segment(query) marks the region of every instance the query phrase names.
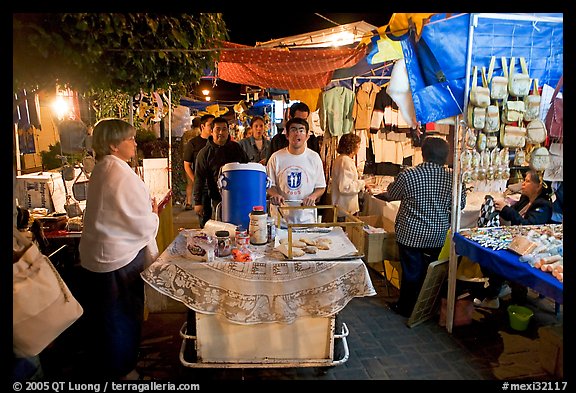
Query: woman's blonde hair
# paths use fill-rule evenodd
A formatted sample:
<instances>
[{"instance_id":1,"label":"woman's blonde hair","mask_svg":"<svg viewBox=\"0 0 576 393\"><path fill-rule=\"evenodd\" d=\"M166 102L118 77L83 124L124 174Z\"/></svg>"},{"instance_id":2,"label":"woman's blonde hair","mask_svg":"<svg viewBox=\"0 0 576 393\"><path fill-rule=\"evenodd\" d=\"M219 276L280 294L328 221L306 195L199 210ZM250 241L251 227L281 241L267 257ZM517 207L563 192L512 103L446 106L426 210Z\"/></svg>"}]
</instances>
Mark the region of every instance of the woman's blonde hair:
<instances>
[{"instance_id":1,"label":"woman's blonde hair","mask_svg":"<svg viewBox=\"0 0 576 393\"><path fill-rule=\"evenodd\" d=\"M95 153L95 159L97 160L102 158L107 155L112 154L110 145L117 145L125 139L136 135L136 131L134 127L124 120L113 118L108 118L98 121L94 127L93 134L92 147Z\"/></svg>"}]
</instances>

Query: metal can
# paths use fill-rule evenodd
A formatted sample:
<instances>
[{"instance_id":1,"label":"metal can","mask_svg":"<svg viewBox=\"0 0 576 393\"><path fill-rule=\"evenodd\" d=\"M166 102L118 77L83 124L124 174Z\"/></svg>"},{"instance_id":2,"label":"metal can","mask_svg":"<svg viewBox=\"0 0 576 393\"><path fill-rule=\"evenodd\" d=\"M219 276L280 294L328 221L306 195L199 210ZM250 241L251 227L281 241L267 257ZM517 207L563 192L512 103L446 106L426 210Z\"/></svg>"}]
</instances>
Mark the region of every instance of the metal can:
<instances>
[{"instance_id":1,"label":"metal can","mask_svg":"<svg viewBox=\"0 0 576 393\"><path fill-rule=\"evenodd\" d=\"M228 231L223 230L221 231L216 231L215 234L217 238L216 256L221 257L227 256L231 254L231 242L230 237Z\"/></svg>"},{"instance_id":2,"label":"metal can","mask_svg":"<svg viewBox=\"0 0 576 393\"><path fill-rule=\"evenodd\" d=\"M240 249L244 247L248 247L250 243L250 238L247 230L246 230L239 226L236 231L235 234L235 243L236 247Z\"/></svg>"}]
</instances>

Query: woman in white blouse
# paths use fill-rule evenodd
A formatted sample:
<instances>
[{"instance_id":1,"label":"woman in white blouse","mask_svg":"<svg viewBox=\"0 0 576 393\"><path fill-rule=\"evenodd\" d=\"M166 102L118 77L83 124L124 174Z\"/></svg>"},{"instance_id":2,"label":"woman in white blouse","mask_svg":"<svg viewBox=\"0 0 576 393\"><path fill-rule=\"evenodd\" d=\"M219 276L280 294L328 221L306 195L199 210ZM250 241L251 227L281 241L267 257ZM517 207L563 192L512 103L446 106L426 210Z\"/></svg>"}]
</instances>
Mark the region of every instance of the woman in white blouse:
<instances>
[{"instance_id":1,"label":"woman in white blouse","mask_svg":"<svg viewBox=\"0 0 576 393\"><path fill-rule=\"evenodd\" d=\"M91 331L89 341L91 345L90 359L96 363L89 369L103 377L122 379L138 379L136 368L144 308L144 283L140 276L150 258L157 256L158 250L155 240L159 226L158 207L155 199L151 197L148 187L127 162L136 154L135 127L120 119L103 119L95 125L93 133L93 148L96 154L96 165L90 177L86 208L84 214L84 226L79 247L80 257L84 276L82 284L86 321Z\"/></svg>"},{"instance_id":2,"label":"woman in white blouse","mask_svg":"<svg viewBox=\"0 0 576 393\"><path fill-rule=\"evenodd\" d=\"M343 134L339 141L337 151L339 154L335 160L332 167L331 193L332 203L351 214L356 214L359 210L358 194L365 188L365 181L360 179L354 158L358 152L360 146L361 138L353 133ZM338 212L338 220L341 221L346 217L340 209Z\"/></svg>"}]
</instances>

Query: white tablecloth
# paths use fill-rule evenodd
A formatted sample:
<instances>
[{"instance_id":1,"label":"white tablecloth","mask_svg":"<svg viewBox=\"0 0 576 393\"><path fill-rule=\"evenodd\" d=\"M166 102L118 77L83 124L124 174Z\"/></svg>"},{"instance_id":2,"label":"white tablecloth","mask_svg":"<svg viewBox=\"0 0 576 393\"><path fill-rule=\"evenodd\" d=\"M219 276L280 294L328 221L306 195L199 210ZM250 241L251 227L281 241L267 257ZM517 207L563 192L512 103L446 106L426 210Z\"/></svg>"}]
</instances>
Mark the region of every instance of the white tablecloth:
<instances>
[{"instance_id":1,"label":"white tablecloth","mask_svg":"<svg viewBox=\"0 0 576 393\"><path fill-rule=\"evenodd\" d=\"M197 312L209 314L219 314L232 322L247 325L251 324L277 322L290 323L300 317L325 317L340 312L353 297L372 296L376 294L365 265L361 259L332 261L290 261L276 256L271 244L263 246L251 246L263 257L251 262L235 262L231 257L217 258L211 263L193 261L187 255L185 235L181 232L153 264L141 274L144 281L157 291L181 302Z\"/></svg>"}]
</instances>

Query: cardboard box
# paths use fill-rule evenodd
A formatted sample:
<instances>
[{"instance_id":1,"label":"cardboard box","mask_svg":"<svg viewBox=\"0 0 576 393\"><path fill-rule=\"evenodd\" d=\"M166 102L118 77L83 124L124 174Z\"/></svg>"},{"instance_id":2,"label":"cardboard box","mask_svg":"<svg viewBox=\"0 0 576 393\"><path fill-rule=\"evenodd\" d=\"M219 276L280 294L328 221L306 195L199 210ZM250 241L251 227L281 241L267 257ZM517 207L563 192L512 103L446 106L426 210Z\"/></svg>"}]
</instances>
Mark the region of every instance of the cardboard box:
<instances>
[{"instance_id":1,"label":"cardboard box","mask_svg":"<svg viewBox=\"0 0 576 393\"><path fill-rule=\"evenodd\" d=\"M561 379L564 377L563 370L563 326L545 326L538 329L540 340L540 342L538 350L540 363L544 370L550 374Z\"/></svg>"},{"instance_id":2,"label":"cardboard box","mask_svg":"<svg viewBox=\"0 0 576 393\"><path fill-rule=\"evenodd\" d=\"M358 250L363 250L364 258L365 262L379 262L383 260L383 246L387 233L382 229L377 226L382 218L379 216L358 216L359 219L363 221L365 225L361 227L359 226L349 227L349 238Z\"/></svg>"},{"instance_id":3,"label":"cardboard box","mask_svg":"<svg viewBox=\"0 0 576 393\"><path fill-rule=\"evenodd\" d=\"M66 192L61 173L57 172L40 172L36 173L23 175L17 177L17 190L16 194L18 199L18 206L29 209L36 208L46 208L51 212L58 212L65 213L64 205L66 201Z\"/></svg>"},{"instance_id":4,"label":"cardboard box","mask_svg":"<svg viewBox=\"0 0 576 393\"><path fill-rule=\"evenodd\" d=\"M377 228L383 228L386 233L370 233L364 228L357 227L351 228L349 237L356 247L364 250L365 261L369 263L376 262L380 262L386 259L395 261L399 260L398 250L393 222L380 215L370 215L366 216L358 216L358 218L370 226ZM364 237L364 245L360 245L360 237Z\"/></svg>"}]
</instances>

